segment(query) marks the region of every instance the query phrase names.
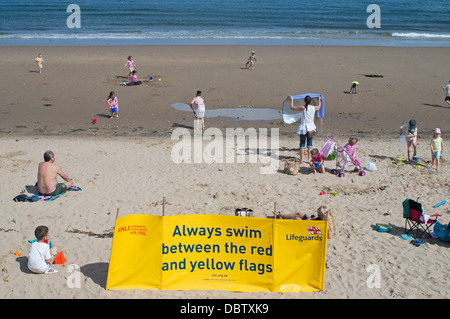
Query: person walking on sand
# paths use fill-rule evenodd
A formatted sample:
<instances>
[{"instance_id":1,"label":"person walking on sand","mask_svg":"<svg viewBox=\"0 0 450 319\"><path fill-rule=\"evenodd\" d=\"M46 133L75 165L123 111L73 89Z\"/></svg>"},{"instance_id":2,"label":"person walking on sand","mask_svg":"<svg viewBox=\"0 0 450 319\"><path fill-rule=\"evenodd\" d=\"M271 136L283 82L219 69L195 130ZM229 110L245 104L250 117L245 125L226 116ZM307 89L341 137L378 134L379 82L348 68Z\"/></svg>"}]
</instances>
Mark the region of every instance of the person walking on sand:
<instances>
[{"instance_id":1,"label":"person walking on sand","mask_svg":"<svg viewBox=\"0 0 450 319\"><path fill-rule=\"evenodd\" d=\"M450 82L449 80L449 84L445 85L447 86L441 85L441 86L446 92L445 102L450 105ZM450 106L449 107L450 109Z\"/></svg>"},{"instance_id":2,"label":"person walking on sand","mask_svg":"<svg viewBox=\"0 0 450 319\"><path fill-rule=\"evenodd\" d=\"M44 162L39 163L38 170L38 180L37 185L39 194L43 196L55 196L62 193L66 192L69 187L73 186L73 181L62 171L60 167L54 164L55 160L55 154L51 151L46 151L44 154ZM65 183L58 183L57 176L59 176L64 179Z\"/></svg>"},{"instance_id":3,"label":"person walking on sand","mask_svg":"<svg viewBox=\"0 0 450 319\"><path fill-rule=\"evenodd\" d=\"M441 136L441 130L437 127L434 131L433 137L430 144L431 153L432 159L431 168L433 168L433 166L436 166L436 171L440 170L439 169L440 163L440 155L443 150L443 140Z\"/></svg>"},{"instance_id":4,"label":"person walking on sand","mask_svg":"<svg viewBox=\"0 0 450 319\"><path fill-rule=\"evenodd\" d=\"M117 96L116 96L114 91L111 91L107 100L106 99L108 106L109 104L110 112L110 116L111 120L114 116L117 117L118 117L118 113L119 107Z\"/></svg>"},{"instance_id":5,"label":"person walking on sand","mask_svg":"<svg viewBox=\"0 0 450 319\"><path fill-rule=\"evenodd\" d=\"M196 96L189 104L191 108L195 114L196 122L196 128L199 129L200 123L201 121L202 129L203 130L205 129L204 122L205 110L205 106L203 98L201 96L201 91L197 91ZM194 110L193 106L194 104L197 106L197 110Z\"/></svg>"},{"instance_id":6,"label":"person walking on sand","mask_svg":"<svg viewBox=\"0 0 450 319\"><path fill-rule=\"evenodd\" d=\"M297 133L300 137L300 163L303 162L303 151L307 146L308 154L308 164L311 160L311 150L313 146L313 135L315 134L316 128L314 121L315 112L319 110L322 105L322 100L320 95L319 99L319 103L317 106L311 105L311 98L308 94L304 99L305 105L301 106L294 106L294 101L292 97L290 97L291 101L290 109L297 111L302 111L301 121L297 131Z\"/></svg>"},{"instance_id":7,"label":"person walking on sand","mask_svg":"<svg viewBox=\"0 0 450 319\"><path fill-rule=\"evenodd\" d=\"M252 51L250 56L247 61L246 66L249 70L253 70L255 62L257 61L256 56L256 55L255 51Z\"/></svg>"},{"instance_id":8,"label":"person walking on sand","mask_svg":"<svg viewBox=\"0 0 450 319\"><path fill-rule=\"evenodd\" d=\"M42 57L42 54L40 53L38 53L38 55L35 59L35 60L37 64L39 69L39 73L42 73L43 65L44 63L45 65L45 62Z\"/></svg>"},{"instance_id":9,"label":"person walking on sand","mask_svg":"<svg viewBox=\"0 0 450 319\"><path fill-rule=\"evenodd\" d=\"M127 67L128 67L129 71L129 75L128 75L129 77L136 68L136 65L134 61L132 56L128 56L126 64L125 63L124 68Z\"/></svg>"}]
</instances>

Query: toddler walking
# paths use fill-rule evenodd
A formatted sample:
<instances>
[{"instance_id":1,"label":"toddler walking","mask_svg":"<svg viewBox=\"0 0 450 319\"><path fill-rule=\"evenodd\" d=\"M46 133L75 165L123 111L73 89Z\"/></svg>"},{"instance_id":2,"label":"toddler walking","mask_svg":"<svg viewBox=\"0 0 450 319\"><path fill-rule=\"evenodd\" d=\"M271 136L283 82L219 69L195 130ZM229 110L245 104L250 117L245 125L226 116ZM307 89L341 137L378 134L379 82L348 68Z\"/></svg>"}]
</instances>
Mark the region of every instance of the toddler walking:
<instances>
[{"instance_id":1,"label":"toddler walking","mask_svg":"<svg viewBox=\"0 0 450 319\"><path fill-rule=\"evenodd\" d=\"M35 60L37 64L39 69L39 73L42 73L43 65L44 63L45 65L45 62L42 57L42 54L40 53L38 53L38 55L35 59Z\"/></svg>"},{"instance_id":2,"label":"toddler walking","mask_svg":"<svg viewBox=\"0 0 450 319\"><path fill-rule=\"evenodd\" d=\"M430 146L432 159L431 168L436 167L436 171L440 170L439 169L440 163L440 155L443 150L443 140L441 136L441 130L437 127L434 131L433 137L431 140Z\"/></svg>"},{"instance_id":3,"label":"toddler walking","mask_svg":"<svg viewBox=\"0 0 450 319\"><path fill-rule=\"evenodd\" d=\"M110 118L117 117L118 117L118 112L119 108L117 96L116 96L114 91L111 91L107 100L107 102L110 108L110 114L111 114Z\"/></svg>"},{"instance_id":4,"label":"toddler walking","mask_svg":"<svg viewBox=\"0 0 450 319\"><path fill-rule=\"evenodd\" d=\"M126 64L125 63L124 68L128 66L129 72L129 76L133 74L131 73L136 69L136 65L134 61L132 56L128 56Z\"/></svg>"}]
</instances>

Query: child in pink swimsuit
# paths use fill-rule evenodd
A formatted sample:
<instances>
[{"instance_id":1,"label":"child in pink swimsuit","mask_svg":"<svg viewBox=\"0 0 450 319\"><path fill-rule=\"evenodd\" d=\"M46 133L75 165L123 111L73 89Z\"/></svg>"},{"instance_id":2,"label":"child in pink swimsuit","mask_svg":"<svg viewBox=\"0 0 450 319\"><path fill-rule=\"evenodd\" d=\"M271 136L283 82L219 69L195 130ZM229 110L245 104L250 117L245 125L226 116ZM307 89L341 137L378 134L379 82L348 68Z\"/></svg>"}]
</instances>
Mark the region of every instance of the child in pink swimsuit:
<instances>
[{"instance_id":1,"label":"child in pink swimsuit","mask_svg":"<svg viewBox=\"0 0 450 319\"><path fill-rule=\"evenodd\" d=\"M128 66L129 70L129 77L136 68L136 66L133 60L133 57L132 56L128 56L128 58L126 64L125 63L124 68Z\"/></svg>"},{"instance_id":2,"label":"child in pink swimsuit","mask_svg":"<svg viewBox=\"0 0 450 319\"><path fill-rule=\"evenodd\" d=\"M117 117L118 117L118 108L119 110L118 100L116 96L114 91L111 91L107 100L107 102L110 107L110 111L111 115L110 118Z\"/></svg>"},{"instance_id":3,"label":"child in pink swimsuit","mask_svg":"<svg viewBox=\"0 0 450 319\"><path fill-rule=\"evenodd\" d=\"M39 73L42 73L43 65L44 63L45 65L45 62L42 57L42 55L40 52L37 57L36 56L35 60L38 65L39 71Z\"/></svg>"}]
</instances>

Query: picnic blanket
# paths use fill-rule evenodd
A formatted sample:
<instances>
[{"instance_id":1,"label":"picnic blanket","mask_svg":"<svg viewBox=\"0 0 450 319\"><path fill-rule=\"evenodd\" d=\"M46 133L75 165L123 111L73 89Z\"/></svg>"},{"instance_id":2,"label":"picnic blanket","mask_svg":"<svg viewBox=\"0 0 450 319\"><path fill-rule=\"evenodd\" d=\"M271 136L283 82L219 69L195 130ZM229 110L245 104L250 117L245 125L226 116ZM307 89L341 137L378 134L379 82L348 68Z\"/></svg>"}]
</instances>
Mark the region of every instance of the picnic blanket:
<instances>
[{"instance_id":1,"label":"picnic blanket","mask_svg":"<svg viewBox=\"0 0 450 319\"><path fill-rule=\"evenodd\" d=\"M48 201L52 201L57 198L66 193L64 192L54 196L45 196L37 194L29 195L23 194L25 193L20 194L13 198L13 201L18 202L27 202ZM83 190L80 187L76 186L70 186L67 191L79 191Z\"/></svg>"}]
</instances>

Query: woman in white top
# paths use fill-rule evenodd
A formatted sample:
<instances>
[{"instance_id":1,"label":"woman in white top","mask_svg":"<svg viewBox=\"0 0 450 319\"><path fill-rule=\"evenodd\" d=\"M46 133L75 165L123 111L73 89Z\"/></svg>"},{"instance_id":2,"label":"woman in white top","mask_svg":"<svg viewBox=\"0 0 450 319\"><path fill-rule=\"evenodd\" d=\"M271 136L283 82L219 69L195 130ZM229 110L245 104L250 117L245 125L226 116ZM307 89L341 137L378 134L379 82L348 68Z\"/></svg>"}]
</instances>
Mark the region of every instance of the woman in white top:
<instances>
[{"instance_id":1,"label":"woman in white top","mask_svg":"<svg viewBox=\"0 0 450 319\"><path fill-rule=\"evenodd\" d=\"M291 110L302 111L301 121L299 126L297 132L300 136L300 162L304 161L303 160L303 151L306 146L308 150L308 164L311 159L311 155L310 152L312 148L313 137L308 137L308 131L316 131L316 127L314 123L315 112L320 109L322 104L321 97L319 97L319 105L315 106L314 105L310 105L311 101L311 97L307 95L304 99L305 105L301 106L294 106L293 98L291 96Z\"/></svg>"},{"instance_id":2,"label":"woman in white top","mask_svg":"<svg viewBox=\"0 0 450 319\"><path fill-rule=\"evenodd\" d=\"M202 126L202 130L206 129L205 128L204 126L205 106L204 101L202 97L201 96L201 91L197 91L196 96L191 102L189 105L194 112L195 114L197 125L197 129L199 129L199 123L201 120ZM196 112L193 108L193 104L196 104L197 108Z\"/></svg>"}]
</instances>

